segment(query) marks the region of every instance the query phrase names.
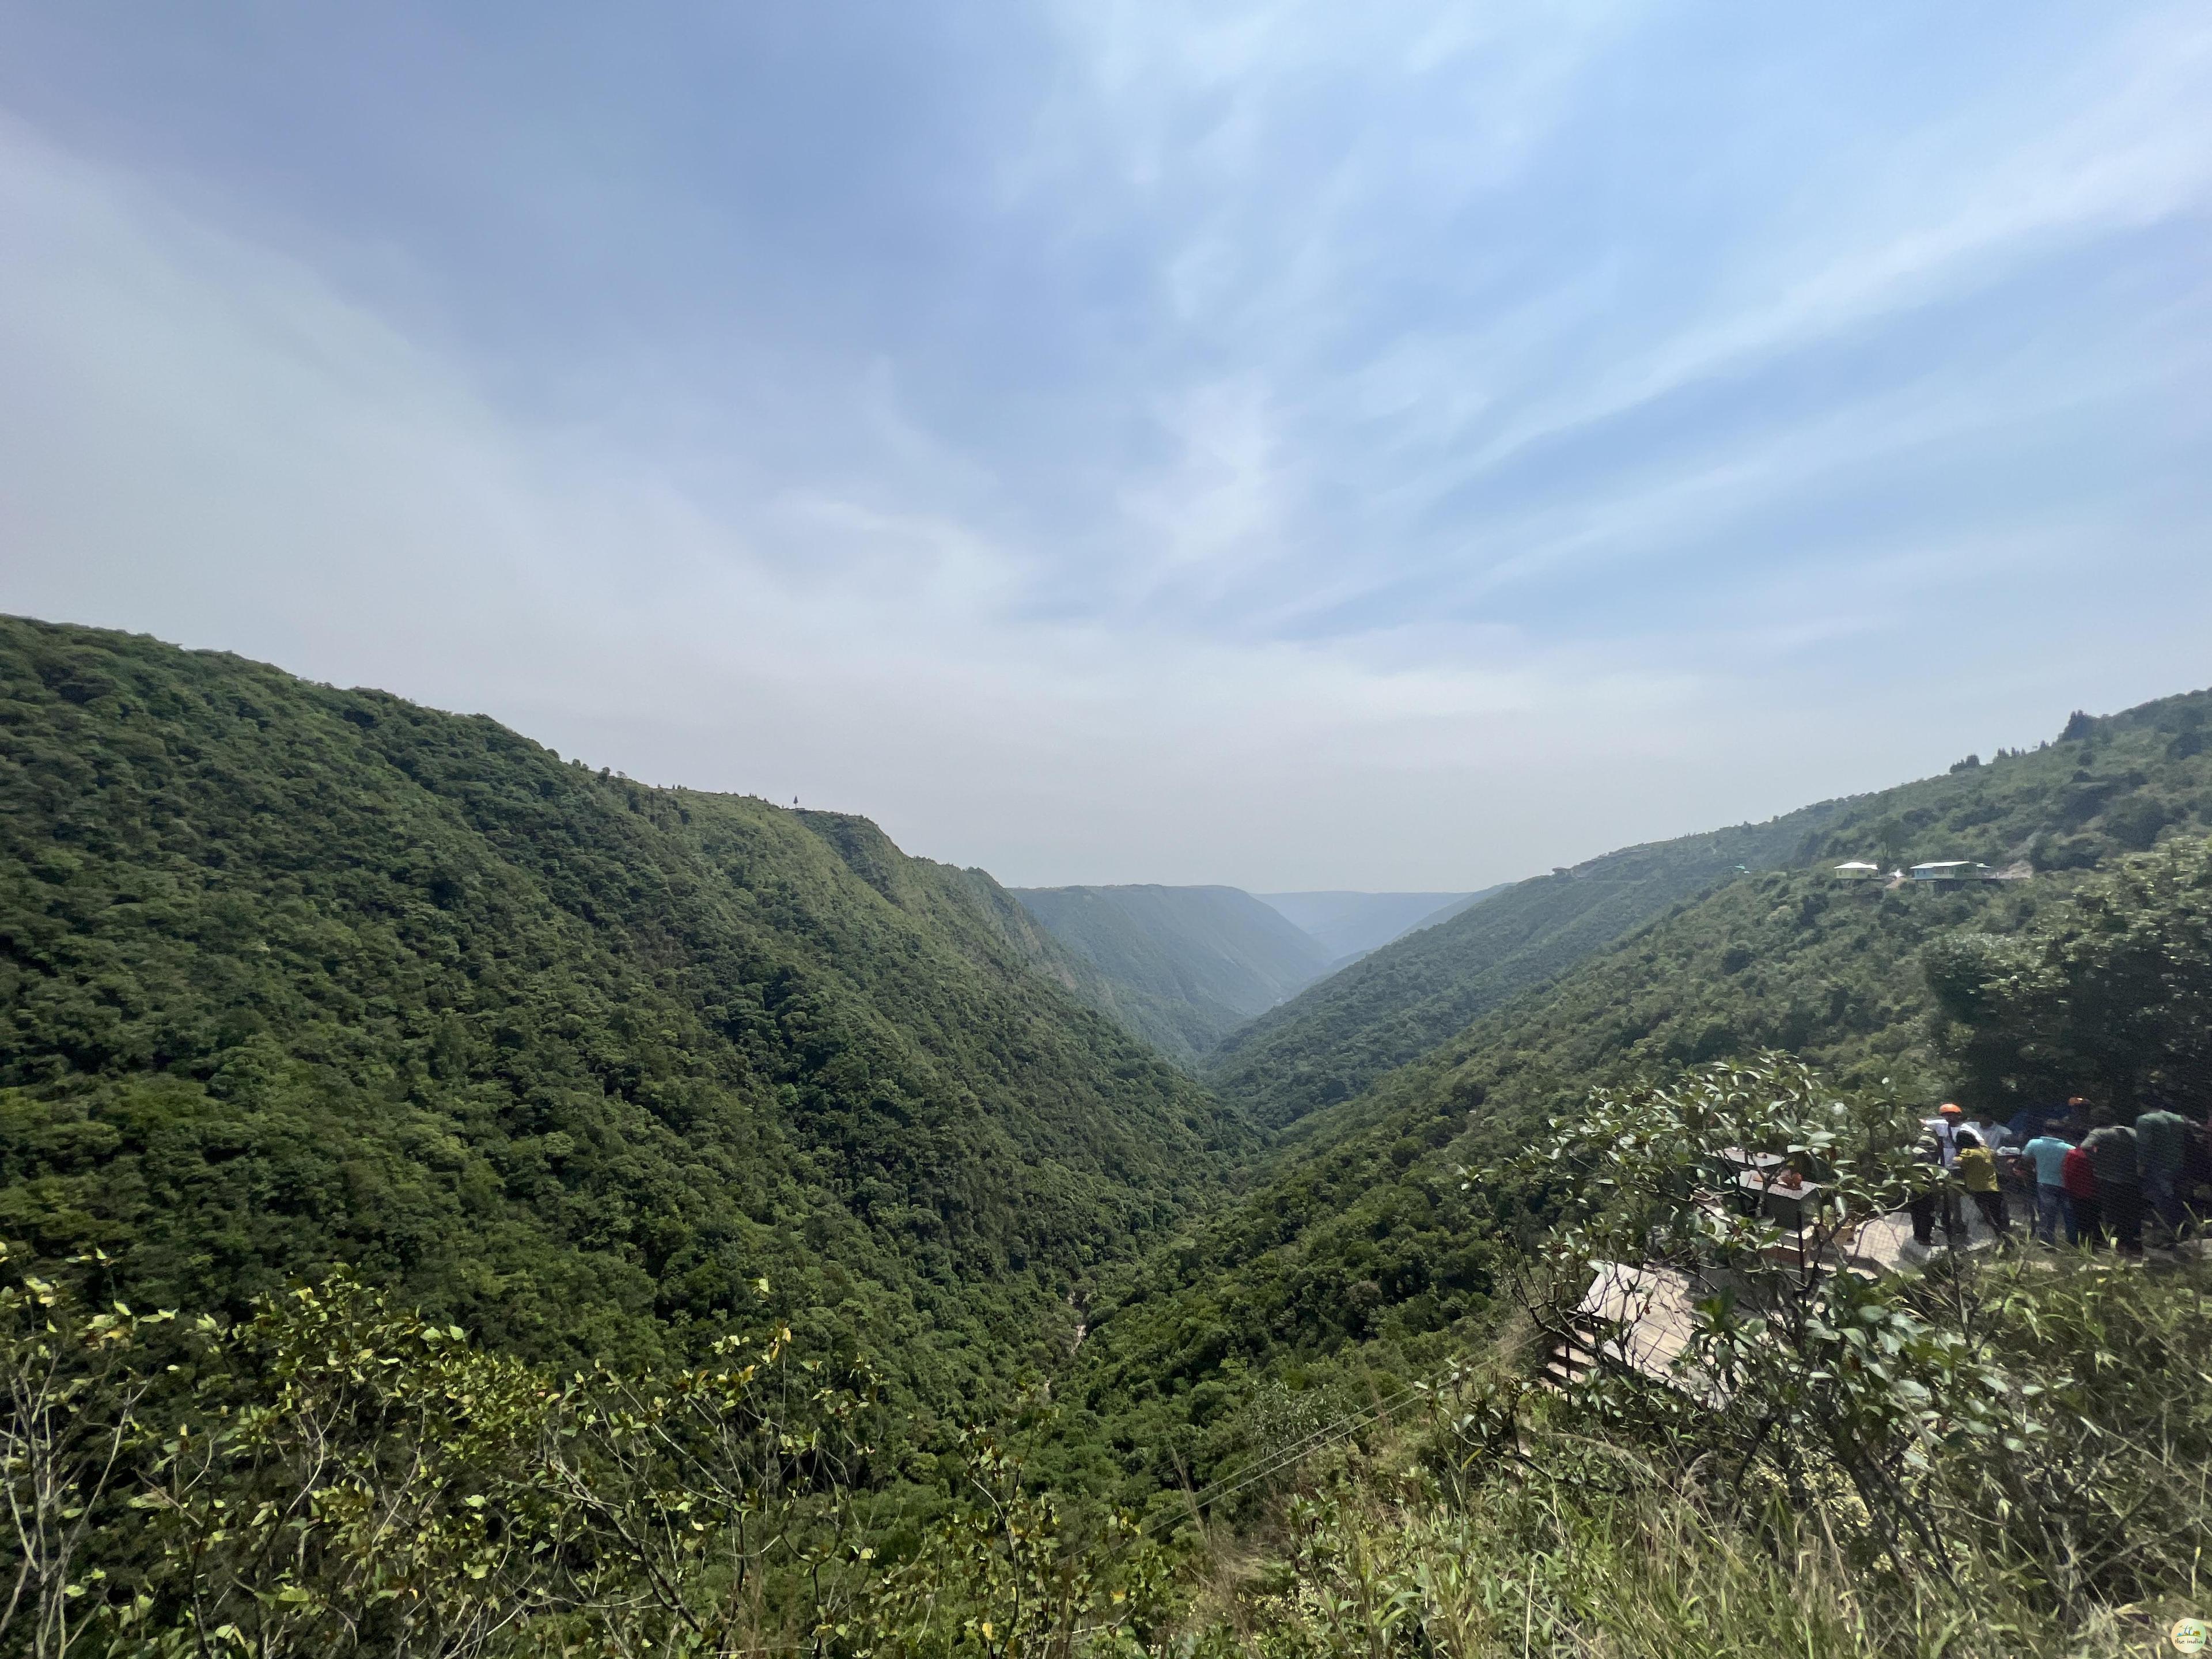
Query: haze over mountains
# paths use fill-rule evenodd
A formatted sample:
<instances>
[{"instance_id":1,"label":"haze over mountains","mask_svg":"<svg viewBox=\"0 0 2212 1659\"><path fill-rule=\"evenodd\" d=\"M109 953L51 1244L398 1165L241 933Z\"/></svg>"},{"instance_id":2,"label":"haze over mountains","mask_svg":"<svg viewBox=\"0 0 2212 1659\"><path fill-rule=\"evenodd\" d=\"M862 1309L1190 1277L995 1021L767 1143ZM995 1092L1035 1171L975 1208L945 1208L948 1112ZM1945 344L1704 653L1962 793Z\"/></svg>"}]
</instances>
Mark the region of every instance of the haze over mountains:
<instances>
[{"instance_id":1,"label":"haze over mountains","mask_svg":"<svg viewBox=\"0 0 2212 1659\"><path fill-rule=\"evenodd\" d=\"M1316 891L1259 894L1259 897L1324 945L1336 966L1387 944L1407 933L1444 921L1485 895L1481 893Z\"/></svg>"},{"instance_id":2,"label":"haze over mountains","mask_svg":"<svg viewBox=\"0 0 2212 1659\"><path fill-rule=\"evenodd\" d=\"M1196 1061L1229 1033L1365 951L1457 913L1483 895L1332 892L1258 896L1225 886L1186 887L1136 884L1012 890L1054 939L1094 969L1097 979L1071 989L1145 1039L1186 1063Z\"/></svg>"},{"instance_id":3,"label":"haze over mountains","mask_svg":"<svg viewBox=\"0 0 2212 1659\"><path fill-rule=\"evenodd\" d=\"M1330 957L1326 946L1249 894L1235 888L1127 885L1012 890L1054 939L1089 963L1115 988L1101 1008L1169 1054L1188 1062L1208 1049L1224 1035L1328 971Z\"/></svg>"},{"instance_id":4,"label":"haze over mountains","mask_svg":"<svg viewBox=\"0 0 2212 1659\"><path fill-rule=\"evenodd\" d=\"M2136 1659L2204 1636L2212 1476L2212 15L2203 4L1127 6L0 5L0 1659ZM1940 1102L2058 1148L1929 1134Z\"/></svg>"},{"instance_id":5,"label":"haze over mountains","mask_svg":"<svg viewBox=\"0 0 2212 1659\"><path fill-rule=\"evenodd\" d=\"M1013 1401L1024 1376L1049 1376L1066 1409L1037 1468L1060 1490L1147 1508L1249 1461L1307 1393L1397 1388L1484 1337L1534 1194L1468 1188L1454 1170L1517 1148L1592 1089L1784 1047L1851 1084L1971 1097L1996 1110L2048 1086L2039 1074L1961 1077L1944 1042L1995 960L2129 853L2191 848L2212 823L2212 694L2070 722L2059 740L1877 793L1614 854L1481 896L1329 974L1331 945L1238 889L1024 890L901 852L867 819L632 782L561 757L502 726L128 635L7 619L0 635L0 1236L47 1272L94 1248L125 1298L238 1313L255 1293L343 1266L506 1351L559 1360L684 1356L729 1322L767 1316L883 1371L898 1413L892 1443L935 1457L949 1420ZM2033 864L2035 879L1936 888L1838 882L1831 866L1864 854ZM1360 907L1309 894L1314 921L1381 929L1415 912L1419 894ZM2158 1086L2201 1112L2212 1087L2179 1071Z\"/></svg>"}]
</instances>

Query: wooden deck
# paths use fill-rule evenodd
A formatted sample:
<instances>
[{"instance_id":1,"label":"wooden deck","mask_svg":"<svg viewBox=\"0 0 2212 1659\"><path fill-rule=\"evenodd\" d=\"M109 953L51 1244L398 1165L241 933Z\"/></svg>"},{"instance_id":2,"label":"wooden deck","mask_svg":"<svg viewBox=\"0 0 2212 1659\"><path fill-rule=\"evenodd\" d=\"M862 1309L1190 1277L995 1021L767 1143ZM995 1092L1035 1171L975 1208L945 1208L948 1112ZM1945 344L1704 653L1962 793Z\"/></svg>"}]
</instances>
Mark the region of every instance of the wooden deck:
<instances>
[{"instance_id":1,"label":"wooden deck","mask_svg":"<svg viewBox=\"0 0 2212 1659\"><path fill-rule=\"evenodd\" d=\"M1605 1366L1618 1365L1697 1396L1711 1388L1677 1364L1693 1340L1696 1326L1695 1305L1701 1293L1688 1274L1678 1269L1601 1261L1592 1283L1570 1317L1570 1330L1553 1341L1540 1375L1546 1384L1564 1390ZM1913 1243L1909 1213L1902 1211L1869 1219L1840 1238L1823 1264L1804 1261L1785 1238L1777 1259L1788 1263L1870 1275L1920 1265L1932 1255ZM1996 1242L1971 1201L1961 1205L1967 1251L1987 1249ZM1765 1191L1761 1175L1746 1174L1747 1188ZM1939 1223L1936 1251L1946 1249ZM2016 1231L2025 1224L2015 1215Z\"/></svg>"},{"instance_id":2,"label":"wooden deck","mask_svg":"<svg viewBox=\"0 0 2212 1659\"><path fill-rule=\"evenodd\" d=\"M1577 1382L1605 1362L1622 1364L1659 1381L1677 1386L1684 1380L1675 1364L1694 1335L1696 1293L1687 1276L1674 1269L1640 1267L1618 1263L1601 1263L1595 1279L1573 1312L1571 1334L1555 1342L1542 1370L1545 1381L1561 1388Z\"/></svg>"}]
</instances>

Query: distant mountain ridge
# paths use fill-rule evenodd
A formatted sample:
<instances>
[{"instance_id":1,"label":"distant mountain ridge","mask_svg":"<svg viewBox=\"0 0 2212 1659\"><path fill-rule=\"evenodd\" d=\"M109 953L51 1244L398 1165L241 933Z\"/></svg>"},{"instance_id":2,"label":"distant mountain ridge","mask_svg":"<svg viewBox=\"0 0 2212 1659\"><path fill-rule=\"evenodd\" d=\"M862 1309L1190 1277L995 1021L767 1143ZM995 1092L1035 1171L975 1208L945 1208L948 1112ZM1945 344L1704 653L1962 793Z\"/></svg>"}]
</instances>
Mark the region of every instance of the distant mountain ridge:
<instances>
[{"instance_id":1,"label":"distant mountain ridge","mask_svg":"<svg viewBox=\"0 0 2212 1659\"><path fill-rule=\"evenodd\" d=\"M1329 952L1332 963L1340 965L1419 928L1437 925L1500 889L1496 886L1479 892L1366 892L1343 890L1267 893L1254 895L1322 943Z\"/></svg>"},{"instance_id":2,"label":"distant mountain ridge","mask_svg":"<svg viewBox=\"0 0 2212 1659\"><path fill-rule=\"evenodd\" d=\"M1187 1066L1196 1066L1228 1036L1270 1009L1391 939L1448 919L1498 891L1367 893L1340 890L1257 896L1233 887L1124 884L1010 890L1055 951L1030 951L1035 964L1082 1000Z\"/></svg>"},{"instance_id":3,"label":"distant mountain ridge","mask_svg":"<svg viewBox=\"0 0 2212 1659\"><path fill-rule=\"evenodd\" d=\"M1203 1073L1214 1091L1265 1126L1279 1127L1360 1091L1380 1075L1425 1053L1481 1013L1573 966L1679 902L1692 898L1742 867L1763 870L1785 862L1844 805L1831 801L1769 821L1622 849L1563 872L1495 890L1440 923L1404 934L1231 1034L1208 1057Z\"/></svg>"},{"instance_id":4,"label":"distant mountain ridge","mask_svg":"<svg viewBox=\"0 0 2212 1659\"><path fill-rule=\"evenodd\" d=\"M1068 988L1170 1056L1190 1064L1225 1035L1327 972L1333 958L1327 946L1247 892L1226 886L1107 885L1011 890L1057 944L1087 964L1103 984L1088 981Z\"/></svg>"},{"instance_id":5,"label":"distant mountain ridge","mask_svg":"<svg viewBox=\"0 0 2212 1659\"><path fill-rule=\"evenodd\" d=\"M1835 1085L1929 1103L1949 1097L2001 1116L2057 1092L2038 1072L2050 1059L2017 1045L1978 1080L1947 1047L1956 1021L2017 960L2006 948L2052 915L2140 950L2140 922L2083 888L2128 857L2212 835L2212 691L2199 690L2097 718L2077 714L2051 744L1735 829L1626 850L1511 888L1453 921L1399 941L1287 1003L1231 1041L1212 1075L1217 1089L1288 1131L1247 1179L1244 1194L1156 1252L1117 1304L1093 1309L1079 1381L1124 1444L1165 1444L1205 1399L1206 1437L1172 1465L1170 1480L1204 1483L1271 1438L1282 1383L1371 1391L1378 1376L1427 1376L1496 1325L1508 1270L1543 1195L1494 1170L1600 1086L1673 1079L1683 1067L1780 1048L1808 1060ZM1837 865L1878 858L1886 868L1942 859L2033 866L2030 880L1948 884L1839 880ZM2167 961L2179 983L2203 974L2202 957ZM2112 1046L2124 1052L2138 1040L2123 1024ZM2123 1117L2140 1102L2100 1102ZM2201 1068L2181 1085L2201 1098Z\"/></svg>"},{"instance_id":6,"label":"distant mountain ridge","mask_svg":"<svg viewBox=\"0 0 2212 1659\"><path fill-rule=\"evenodd\" d=\"M2191 693L2099 720L2078 714L2059 739L2092 762L2118 738L2143 746L2130 767L2108 773L2085 763L2054 779L2060 763L2045 751L1963 760L1947 775L1869 795L1822 801L1769 820L1628 848L1495 891L1446 921L1407 934L1310 988L1223 1040L1201 1071L1216 1094L1264 1127L1280 1128L1366 1089L1389 1071L1420 1058L1480 1017L1576 968L1677 906L1698 900L1734 877L1802 864L1821 848L1898 866L1923 859L1968 858L2055 872L2090 867L2116 848L2143 848L2192 810L2145 788L2146 781L2194 758L2207 748L2204 694ZM2034 778L2031 803L1948 825L1939 834L1933 801L1994 789L1993 779ZM1846 823L1856 839L1831 846L1831 832ZM2151 742L2157 720L2187 722Z\"/></svg>"}]
</instances>

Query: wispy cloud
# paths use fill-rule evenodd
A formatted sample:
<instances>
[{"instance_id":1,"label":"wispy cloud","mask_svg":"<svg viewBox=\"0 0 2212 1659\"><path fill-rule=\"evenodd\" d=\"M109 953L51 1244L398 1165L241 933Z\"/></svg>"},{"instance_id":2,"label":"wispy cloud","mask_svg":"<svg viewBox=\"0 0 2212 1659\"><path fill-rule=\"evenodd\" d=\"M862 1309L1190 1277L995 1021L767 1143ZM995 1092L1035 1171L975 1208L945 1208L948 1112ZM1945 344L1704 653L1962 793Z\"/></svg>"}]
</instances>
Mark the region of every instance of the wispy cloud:
<instances>
[{"instance_id":1,"label":"wispy cloud","mask_svg":"<svg viewBox=\"0 0 2212 1659\"><path fill-rule=\"evenodd\" d=\"M38 17L0 80L0 606L147 629L500 716L636 774L869 810L910 846L1022 879L1226 879L1258 886L1471 884L2034 738L2065 712L2212 678L2197 623L2212 597L2212 415L2199 391L2212 358L2212 31L2188 8L1977 9L1939 31L1903 4L1707 24L1648 5L1070 6L982 34L916 11L862 39L811 18L681 12L619 29L581 10L460 24L409 14L240 26L190 94L158 100L171 26Z\"/></svg>"},{"instance_id":2,"label":"wispy cloud","mask_svg":"<svg viewBox=\"0 0 2212 1659\"><path fill-rule=\"evenodd\" d=\"M1903 134L1866 164L1844 198L1826 197L1798 222L1778 225L1772 236L1744 245L1700 315L1565 397L1537 403L1469 457L1474 470L1492 465L1534 443L1608 420L1747 365L1809 349L1884 317L1994 288L2021 266L2090 239L2185 216L2201 218L2211 204L2212 27L2193 11L2125 30L2090 63L2065 73L2066 90L2081 101L2051 127L2042 107L2013 102L1948 118L1938 131Z\"/></svg>"}]
</instances>

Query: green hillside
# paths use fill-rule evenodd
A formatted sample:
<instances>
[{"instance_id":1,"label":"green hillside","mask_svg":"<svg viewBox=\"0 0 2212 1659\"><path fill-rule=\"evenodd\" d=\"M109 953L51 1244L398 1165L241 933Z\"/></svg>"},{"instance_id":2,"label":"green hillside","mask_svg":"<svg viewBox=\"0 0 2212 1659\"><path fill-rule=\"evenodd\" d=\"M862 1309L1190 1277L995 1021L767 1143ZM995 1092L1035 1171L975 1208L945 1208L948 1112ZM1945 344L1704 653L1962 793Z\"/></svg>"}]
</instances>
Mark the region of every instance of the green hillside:
<instances>
[{"instance_id":1,"label":"green hillside","mask_svg":"<svg viewBox=\"0 0 2212 1659\"><path fill-rule=\"evenodd\" d=\"M0 644L0 1232L46 1261L91 1246L115 1255L114 1287L134 1302L238 1310L252 1295L343 1263L507 1346L553 1358L680 1350L688 1327L768 1309L823 1339L855 1340L937 1398L972 1397L983 1381L1054 1351L1094 1276L1188 1212L1243 1133L1192 1083L1033 970L1054 954L989 877L905 857L865 819L787 811L752 799L647 788L560 757L493 722L299 681L270 667L112 633L4 619Z\"/></svg>"},{"instance_id":2,"label":"green hillside","mask_svg":"<svg viewBox=\"0 0 2212 1659\"><path fill-rule=\"evenodd\" d=\"M1273 1171L1241 1201L1156 1251L1126 1298L1099 1313L1083 1352L1091 1397L1142 1480L1196 1479L1243 1455L1285 1407L1282 1394L1339 1378L1355 1397L1382 1376L1436 1362L1491 1320L1499 1267L1521 1249L1522 1193L1462 1188L1454 1169L1507 1158L1596 1086L1674 1075L1684 1065L1784 1048L1845 1085L1892 1084L1911 1099L1951 1096L2005 1112L2037 1091L2036 1075L2007 1079L1981 1051L1938 1046L1954 1015L2039 916L2071 915L2079 885L2138 849L2203 836L2212 825L2212 694L2198 692L2094 721L2078 716L2060 742L1784 820L1802 842L1793 867L1740 875L1653 918L1548 982L1481 1015L1417 1060L1382 1074L1360 1095L1304 1119ZM1833 863L1873 851L1899 859L2039 860L2033 879L1938 889L1838 882ZM2124 1107L2118 1062L2089 1054L2075 1075Z\"/></svg>"},{"instance_id":3,"label":"green hillside","mask_svg":"<svg viewBox=\"0 0 2212 1659\"><path fill-rule=\"evenodd\" d=\"M14 1411L9 1489L89 1527L76 1567L11 1557L43 1631L94 1615L118 1652L398 1649L440 1619L493 1653L567 1647L884 1655L1131 1646L1164 1652L1368 1653L1386 1616L1524 1643L1537 1597L1559 1630L1613 1630L1653 1574L1677 1574L1681 1631L1787 1632L1807 1561L1905 1630L1923 1623L1859 1496L1822 1475L1818 1538L1772 1497L1804 1467L1767 1406L1816 1427L1830 1401L1794 1362L1723 1413L1521 1395L1506 1286L1564 1213L1605 1209L1585 1154L1684 1187L1673 1143L1645 1133L1688 1067L1788 1048L1869 1103L1951 1095L1999 1112L2080 1087L2112 1115L2157 1097L2204 1112L2212 988L2212 693L2072 724L2057 744L1759 826L1623 854L1489 901L1522 906L1523 962L1583 947L1344 1099L1296 1115L1273 1148L1158 1055L1080 1003L1116 985L988 876L905 857L866 819L638 785L561 759L498 726L129 636L0 620L0 1347ZM2193 1585L2205 1444L2201 1269L2135 1273L2087 1261L1879 1285L1934 1385L1975 1397L1950 1336L1970 1332L2014 1378L1984 1390L2065 1425L2027 1459L1990 1460L1995 1430L1926 1439L1923 1405L1867 1419L1884 1455L1927 1454L1919 1489L1972 1504L1921 1562L1990 1575L1941 1594L2001 1613L2074 1573L2104 1613ZM1831 866L1857 855L2034 862L2032 878L1940 887L1839 881ZM2021 1553L1994 1501L2027 1479L2105 1541ZM1782 1066L1692 1076L1765 1110ZM1199 1488L1273 1466L1298 1488L1234 1486L1197 1525ZM1409 1385L1474 1360L1429 1408ZM1387 1049L1352 1028L1348 1079ZM213 1316L142 1321L114 1299ZM1547 1125L1584 1161L1546 1162ZM1605 1245L1650 1238L1639 1211ZM1139 1537L1099 1500L1146 1510ZM1735 1611L1702 1611L1717 1573ZM1668 881L1691 890L1634 921Z\"/></svg>"},{"instance_id":4,"label":"green hillside","mask_svg":"<svg viewBox=\"0 0 2212 1659\"><path fill-rule=\"evenodd\" d=\"M1088 963L1106 983L1091 993L1097 1006L1170 1055L1189 1063L1223 1036L1326 972L1332 953L1325 945L1251 895L1233 888L1121 885L1014 890L1018 897L1060 944Z\"/></svg>"},{"instance_id":5,"label":"green hillside","mask_svg":"<svg viewBox=\"0 0 2212 1659\"><path fill-rule=\"evenodd\" d=\"M1414 1059L1516 992L1549 979L1675 903L1705 890L1743 866L1756 869L1784 864L1842 809L1832 802L1768 822L1625 849L1557 873L1492 891L1460 914L1385 945L1229 1036L1208 1058L1203 1073L1215 1092L1265 1125L1279 1127L1357 1093L1387 1070Z\"/></svg>"}]
</instances>

